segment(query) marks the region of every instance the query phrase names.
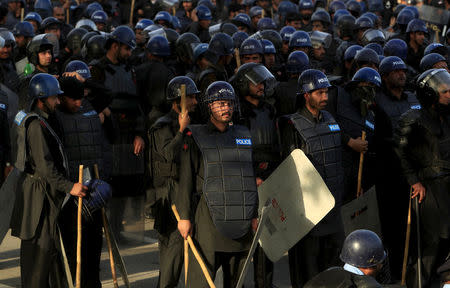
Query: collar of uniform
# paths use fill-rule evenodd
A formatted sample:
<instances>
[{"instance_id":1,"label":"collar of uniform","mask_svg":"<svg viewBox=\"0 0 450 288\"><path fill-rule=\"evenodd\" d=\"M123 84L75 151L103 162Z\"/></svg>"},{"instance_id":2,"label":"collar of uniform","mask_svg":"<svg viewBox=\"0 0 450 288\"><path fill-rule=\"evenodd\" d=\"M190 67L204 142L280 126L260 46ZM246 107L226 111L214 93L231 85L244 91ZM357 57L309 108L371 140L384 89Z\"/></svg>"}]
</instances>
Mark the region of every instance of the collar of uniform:
<instances>
[{"instance_id":1,"label":"collar of uniform","mask_svg":"<svg viewBox=\"0 0 450 288\"><path fill-rule=\"evenodd\" d=\"M37 114L43 118L47 120L49 119L49 114L40 109L36 106L33 111L33 112Z\"/></svg>"},{"instance_id":2,"label":"collar of uniform","mask_svg":"<svg viewBox=\"0 0 450 288\"><path fill-rule=\"evenodd\" d=\"M320 123L322 120L323 116L321 111L319 109L319 113L317 117L316 117L308 110L306 106L305 106L299 111L299 115L300 114L304 116L309 120L312 122L316 123Z\"/></svg>"},{"instance_id":3,"label":"collar of uniform","mask_svg":"<svg viewBox=\"0 0 450 288\"><path fill-rule=\"evenodd\" d=\"M222 133L222 131L220 131L210 120L207 122L207 126L208 132L213 133L213 132L217 132ZM227 128L224 132L228 129L228 125Z\"/></svg>"},{"instance_id":4,"label":"collar of uniform","mask_svg":"<svg viewBox=\"0 0 450 288\"><path fill-rule=\"evenodd\" d=\"M364 274L361 270L354 266L346 263L343 267L343 269L354 274L359 275L364 275Z\"/></svg>"},{"instance_id":5,"label":"collar of uniform","mask_svg":"<svg viewBox=\"0 0 450 288\"><path fill-rule=\"evenodd\" d=\"M383 93L388 97L392 99L397 101L401 101L406 100L408 96L407 95L404 90L403 93L402 91L401 98L399 99L392 94L383 83L382 89L382 93Z\"/></svg>"}]
</instances>

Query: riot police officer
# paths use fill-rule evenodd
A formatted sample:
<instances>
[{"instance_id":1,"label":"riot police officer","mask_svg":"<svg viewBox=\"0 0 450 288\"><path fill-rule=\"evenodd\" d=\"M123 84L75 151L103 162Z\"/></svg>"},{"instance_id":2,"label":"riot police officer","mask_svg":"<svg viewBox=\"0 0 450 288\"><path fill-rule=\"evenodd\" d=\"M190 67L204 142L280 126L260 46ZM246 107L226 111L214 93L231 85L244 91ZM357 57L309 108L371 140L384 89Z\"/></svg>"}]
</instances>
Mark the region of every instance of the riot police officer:
<instances>
[{"instance_id":1,"label":"riot police officer","mask_svg":"<svg viewBox=\"0 0 450 288\"><path fill-rule=\"evenodd\" d=\"M411 198L418 198L418 208L420 212L420 219L416 219L420 225L422 262L422 275L417 275L417 265L408 269L407 282L408 287L417 287L417 277L423 277L423 286L428 287L436 274L435 268L443 264L449 252L450 242L450 159L449 146L450 140L450 74L444 69L431 69L421 74L417 80L417 96L422 106L422 110L409 110L400 118L396 136L397 151L406 180L412 191ZM412 263L418 263L413 259ZM413 258L417 258L416 254Z\"/></svg>"},{"instance_id":2,"label":"riot police officer","mask_svg":"<svg viewBox=\"0 0 450 288\"><path fill-rule=\"evenodd\" d=\"M408 46L408 52L406 62L413 67L416 71L420 71L420 61L424 55L424 51L427 42L426 37L428 36L428 32L427 28L425 24L422 20L418 19L412 19L408 24L406 31L406 38Z\"/></svg>"},{"instance_id":3,"label":"riot police officer","mask_svg":"<svg viewBox=\"0 0 450 288\"><path fill-rule=\"evenodd\" d=\"M235 287L252 239L252 228L256 229L258 199L255 176L251 160L252 155L250 131L246 127L234 124L230 125L237 108L234 90L231 85L223 81L216 81L209 86L201 102L208 122L202 125L189 125L182 151L180 157L180 183L174 202L179 212L181 219L178 224L178 228L183 238L191 234L202 252L203 258L210 273L214 278L218 268L222 265L224 273L224 287ZM189 261L188 287L204 287L208 285L198 263L190 252ZM219 200L231 197L236 200L231 202ZM226 185L222 183L242 183L235 185ZM214 156L219 154L225 156L218 158ZM224 210L228 211L226 215L220 212ZM237 210L246 212L232 213Z\"/></svg>"},{"instance_id":4,"label":"riot police officer","mask_svg":"<svg viewBox=\"0 0 450 288\"><path fill-rule=\"evenodd\" d=\"M4 28L0 28L0 36L3 40L0 40L0 82L14 92L17 92L19 88L19 78L16 71L15 67L14 56L14 51L16 44L13 34Z\"/></svg>"},{"instance_id":5,"label":"riot police officer","mask_svg":"<svg viewBox=\"0 0 450 288\"><path fill-rule=\"evenodd\" d=\"M66 150L69 170L70 180L76 182L79 174L79 165L83 165L94 174L93 166L97 163L101 179L108 179L110 175L112 154L111 153L111 146L108 142L103 131L102 124L98 114L93 108L87 99L84 99L84 86L82 82L86 80L76 72L66 72L59 81L64 92L60 97L61 104L56 112L56 116L60 124L62 132L61 140ZM82 259L81 282L83 287L100 287L100 259L102 244L102 218L101 211L99 210L91 213L89 218L83 217L82 226ZM59 221L69 263L73 277L75 277L76 267L76 255L77 239L76 235L77 211L76 199L70 199L62 210Z\"/></svg>"},{"instance_id":6,"label":"riot police officer","mask_svg":"<svg viewBox=\"0 0 450 288\"><path fill-rule=\"evenodd\" d=\"M123 197L131 197L131 201L139 202L138 197L142 195L143 191L144 160L143 153L145 147L144 136L144 117L136 90L134 68L125 64L131 53L136 46L135 34L131 29L125 26L119 26L112 32L105 45L106 55L99 60L91 63L92 80L102 84L111 96L112 100L109 106L116 126L116 134L113 143L113 167L111 185L113 189L113 197L110 206L111 215L115 218L111 219L112 228L119 240L123 237L119 234L122 227L122 218L125 202Z\"/></svg>"},{"instance_id":7,"label":"riot police officer","mask_svg":"<svg viewBox=\"0 0 450 288\"><path fill-rule=\"evenodd\" d=\"M9 129L9 124L7 115L8 105L8 99L6 93L1 90L0 91L0 150L0 185L4 181L12 168L11 163L11 147Z\"/></svg>"},{"instance_id":8,"label":"riot police officer","mask_svg":"<svg viewBox=\"0 0 450 288\"><path fill-rule=\"evenodd\" d=\"M335 103L328 106L335 106L334 114L342 132L343 156L343 165L345 173L345 200L353 200L356 194L361 192L357 191L357 181L360 153L364 153L365 156L363 169L362 188L365 192L374 184L375 166L375 149L374 145L375 123L375 111L374 106L376 89L381 86L381 78L377 71L369 67L365 67L357 71L350 82L343 87L338 87L337 99L329 99ZM366 132L366 140L361 140L362 131Z\"/></svg>"},{"instance_id":9,"label":"riot police officer","mask_svg":"<svg viewBox=\"0 0 450 288\"><path fill-rule=\"evenodd\" d=\"M265 93L270 90L275 83L275 78L262 64L252 63L248 63L241 66L238 70L236 75L230 80L239 96L242 116L241 122L249 129L252 136L253 166L255 173L258 187L274 171L280 160L280 154L278 136L275 123L275 118L276 112L273 106L265 101ZM254 275L255 287L271 287L273 275L273 264L267 257L259 245L253 257L255 271Z\"/></svg>"},{"instance_id":10,"label":"riot police officer","mask_svg":"<svg viewBox=\"0 0 450 288\"><path fill-rule=\"evenodd\" d=\"M21 239L21 255L20 259L22 287L43 287L63 285L63 276L58 234L57 219L64 200L69 194L78 197L84 197L87 187L79 183L74 183L68 180L67 159L59 135L59 125L54 114L59 101L57 96L63 93L56 78L48 74L40 73L31 78L29 90L31 101L30 111L21 111L16 115L15 122L17 133L17 158L14 166L25 173L25 177L19 180L17 195L11 220L12 235Z\"/></svg>"},{"instance_id":11,"label":"riot police officer","mask_svg":"<svg viewBox=\"0 0 450 288\"><path fill-rule=\"evenodd\" d=\"M385 244L389 254L391 274L394 279L400 279L400 270L402 258L403 237L393 236L405 233L406 221L405 214L407 214L408 204L407 193L408 187L401 175L400 162L393 149L393 133L398 124L398 120L402 114L411 109L420 109L420 105L417 99L413 93L404 90L406 82L406 65L399 57L393 56L389 56L382 60L379 71L382 78L382 88L376 93L375 100L377 109L376 126L376 163L377 168L376 179L376 187L378 200L378 204L380 208L380 218ZM392 219L397 219L397 221L392 221Z\"/></svg>"},{"instance_id":12,"label":"riot police officer","mask_svg":"<svg viewBox=\"0 0 450 288\"><path fill-rule=\"evenodd\" d=\"M33 27L31 23L24 21L16 24L13 29L12 32L15 38L16 43L16 47L14 51L14 61L17 62L21 60L26 57L26 49L27 45L35 35ZM16 63L16 67L17 69L17 65ZM19 73L21 72L19 69Z\"/></svg>"},{"instance_id":13,"label":"riot police officer","mask_svg":"<svg viewBox=\"0 0 450 288\"><path fill-rule=\"evenodd\" d=\"M170 112L158 119L151 127L148 135L150 146L149 162L151 166L150 173L153 189L156 195L152 209L155 220L154 228L158 231L160 256L160 270L158 282L158 287L176 287L178 283L183 263L183 240L177 228L177 222L171 209L171 205L178 190L179 177L180 155L183 143L183 133L186 128L191 122L189 112L194 112L197 105L197 101L196 96L201 92L197 90L195 83L189 78L185 76L179 76L172 79L168 85L167 101L171 104L171 108ZM186 113L182 114L181 93L182 85L185 85L186 101L184 104L186 108Z\"/></svg>"},{"instance_id":14,"label":"riot police officer","mask_svg":"<svg viewBox=\"0 0 450 288\"><path fill-rule=\"evenodd\" d=\"M331 86L325 74L317 70L308 69L301 74L298 80L298 101L301 101L299 110L295 113L282 118L279 123L282 142L282 151L283 157L288 156L293 150L298 148L303 150L319 173L335 198L335 207L303 238L289 250L289 263L292 287L301 287L309 280L321 271L333 265L338 264L338 255L343 236L342 220L340 214L340 208L344 188L342 162L341 132L339 126L330 113L324 110L328 100L328 88Z\"/></svg>"},{"instance_id":15,"label":"riot police officer","mask_svg":"<svg viewBox=\"0 0 450 288\"><path fill-rule=\"evenodd\" d=\"M345 239L340 256L340 259L345 263L344 267L333 267L321 273L309 281L304 287L306 288L321 287L325 288L330 287L340 287L344 288L357 287L373 288L382 287L375 279L376 274L380 270L387 255L385 251L381 240L376 233L368 230L355 230Z\"/></svg>"},{"instance_id":16,"label":"riot police officer","mask_svg":"<svg viewBox=\"0 0 450 288\"><path fill-rule=\"evenodd\" d=\"M263 48L261 42L258 40L250 38L244 40L239 49L239 54L241 59L241 63L243 64L248 63L262 63L263 51L264 53Z\"/></svg>"}]
</instances>

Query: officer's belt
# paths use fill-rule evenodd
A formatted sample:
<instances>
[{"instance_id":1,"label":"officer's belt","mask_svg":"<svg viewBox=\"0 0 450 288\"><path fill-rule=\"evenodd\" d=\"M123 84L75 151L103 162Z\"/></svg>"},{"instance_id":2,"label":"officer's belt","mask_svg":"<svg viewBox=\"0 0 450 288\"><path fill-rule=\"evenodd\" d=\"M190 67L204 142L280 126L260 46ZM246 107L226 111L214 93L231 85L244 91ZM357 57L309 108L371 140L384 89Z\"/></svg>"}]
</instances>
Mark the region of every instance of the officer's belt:
<instances>
[{"instance_id":1,"label":"officer's belt","mask_svg":"<svg viewBox=\"0 0 450 288\"><path fill-rule=\"evenodd\" d=\"M424 168L419 171L419 175L421 179L429 179L429 180L433 179L450 175L450 163L449 161L441 160L434 160L433 163L435 165L429 166Z\"/></svg>"}]
</instances>

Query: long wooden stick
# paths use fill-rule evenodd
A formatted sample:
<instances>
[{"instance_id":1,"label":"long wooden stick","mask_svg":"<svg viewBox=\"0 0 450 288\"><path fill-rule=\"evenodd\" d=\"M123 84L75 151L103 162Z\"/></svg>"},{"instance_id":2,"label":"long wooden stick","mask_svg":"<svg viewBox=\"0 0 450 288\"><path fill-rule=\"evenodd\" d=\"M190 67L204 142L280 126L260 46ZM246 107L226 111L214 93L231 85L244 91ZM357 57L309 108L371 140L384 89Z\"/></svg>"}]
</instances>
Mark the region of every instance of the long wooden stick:
<instances>
[{"instance_id":1,"label":"long wooden stick","mask_svg":"<svg viewBox=\"0 0 450 288\"><path fill-rule=\"evenodd\" d=\"M133 27L133 14L134 12L135 0L132 0L131 4L130 15L129 25L132 27Z\"/></svg>"},{"instance_id":2,"label":"long wooden stick","mask_svg":"<svg viewBox=\"0 0 450 288\"><path fill-rule=\"evenodd\" d=\"M404 255L403 263L402 268L402 274L401 285L405 285L406 283L406 277L407 263L409 251L410 236L411 230L411 207L412 209L410 194L409 196L409 206L407 220L407 226L405 242ZM411 191L412 193L412 189L411 187Z\"/></svg>"},{"instance_id":3,"label":"long wooden stick","mask_svg":"<svg viewBox=\"0 0 450 288\"><path fill-rule=\"evenodd\" d=\"M215 285L208 271L204 262L194 244L192 239L190 235L188 235L187 240L190 247L195 257L199 264L206 279L208 283L211 288L215 288ZM172 205L172 210L178 222L180 221L180 217L176 207L175 205Z\"/></svg>"},{"instance_id":4,"label":"long wooden stick","mask_svg":"<svg viewBox=\"0 0 450 288\"><path fill-rule=\"evenodd\" d=\"M113 280L113 284L115 288L118 288L117 274L116 273L115 266L112 249L110 236L108 232L107 234L106 228L104 228L105 236L108 248L111 271ZM104 227L107 225L105 208L103 206L101 210L102 215L102 219ZM98 165L94 163L94 171L95 177L96 179L100 179L99 171L98 169Z\"/></svg>"},{"instance_id":5,"label":"long wooden stick","mask_svg":"<svg viewBox=\"0 0 450 288\"><path fill-rule=\"evenodd\" d=\"M188 242L185 238L184 243L184 259L185 277L185 287L187 287L187 280L188 272L189 254L189 250L188 252L189 246Z\"/></svg>"},{"instance_id":6,"label":"long wooden stick","mask_svg":"<svg viewBox=\"0 0 450 288\"><path fill-rule=\"evenodd\" d=\"M241 65L241 61L240 58L239 49L237 48L235 48L235 55L237 67L238 69Z\"/></svg>"},{"instance_id":7,"label":"long wooden stick","mask_svg":"<svg viewBox=\"0 0 450 288\"><path fill-rule=\"evenodd\" d=\"M77 262L76 273L76 287L79 288L81 287L81 258L82 226L82 197L78 197L78 203L77 224L77 254L76 258ZM83 178L83 165L79 165L79 183L82 184Z\"/></svg>"},{"instance_id":8,"label":"long wooden stick","mask_svg":"<svg viewBox=\"0 0 450 288\"><path fill-rule=\"evenodd\" d=\"M184 84L182 84L180 88L182 90L180 91L181 97L181 101L180 103L182 116L183 115L186 113L186 85Z\"/></svg>"},{"instance_id":9,"label":"long wooden stick","mask_svg":"<svg viewBox=\"0 0 450 288\"><path fill-rule=\"evenodd\" d=\"M361 187L363 168L364 154L362 151L360 154L360 159L358 172L357 187L357 194L356 192L357 197L361 196ZM366 137L366 132L362 130L362 134L361 138L363 142L364 141Z\"/></svg>"},{"instance_id":10,"label":"long wooden stick","mask_svg":"<svg viewBox=\"0 0 450 288\"><path fill-rule=\"evenodd\" d=\"M21 12L20 15L21 23L23 21L24 17L24 8L21 8Z\"/></svg>"}]
</instances>

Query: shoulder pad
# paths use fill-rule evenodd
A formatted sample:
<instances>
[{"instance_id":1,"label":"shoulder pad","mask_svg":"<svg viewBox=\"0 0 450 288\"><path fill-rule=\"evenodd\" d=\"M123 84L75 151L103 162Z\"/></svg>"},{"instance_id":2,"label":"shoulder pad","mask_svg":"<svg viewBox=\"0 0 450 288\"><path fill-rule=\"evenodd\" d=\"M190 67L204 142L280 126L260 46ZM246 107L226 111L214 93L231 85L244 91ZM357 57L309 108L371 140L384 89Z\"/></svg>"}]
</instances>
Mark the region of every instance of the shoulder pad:
<instances>
[{"instance_id":1,"label":"shoulder pad","mask_svg":"<svg viewBox=\"0 0 450 288\"><path fill-rule=\"evenodd\" d=\"M7 104L3 103L0 102L0 111L6 111L7 109Z\"/></svg>"},{"instance_id":2,"label":"shoulder pad","mask_svg":"<svg viewBox=\"0 0 450 288\"><path fill-rule=\"evenodd\" d=\"M206 68L208 69L202 71L199 76L198 78L200 82L206 75L213 73L214 73L214 69L210 68Z\"/></svg>"},{"instance_id":3,"label":"shoulder pad","mask_svg":"<svg viewBox=\"0 0 450 288\"><path fill-rule=\"evenodd\" d=\"M421 111L416 109L411 109L407 111L400 117L400 118L398 123L399 127L405 127L410 126L415 123L416 123L419 118L421 114Z\"/></svg>"},{"instance_id":4,"label":"shoulder pad","mask_svg":"<svg viewBox=\"0 0 450 288\"><path fill-rule=\"evenodd\" d=\"M156 120L154 124L151 126L150 130L154 131L155 130L160 128L166 125L171 123L172 122L172 118L168 115L164 115Z\"/></svg>"},{"instance_id":5,"label":"shoulder pad","mask_svg":"<svg viewBox=\"0 0 450 288\"><path fill-rule=\"evenodd\" d=\"M26 113L26 112L22 110L18 112L15 117L14 122L17 126L25 126L25 125L28 121L29 120L33 118L40 118L40 116L38 114L34 113Z\"/></svg>"}]
</instances>

